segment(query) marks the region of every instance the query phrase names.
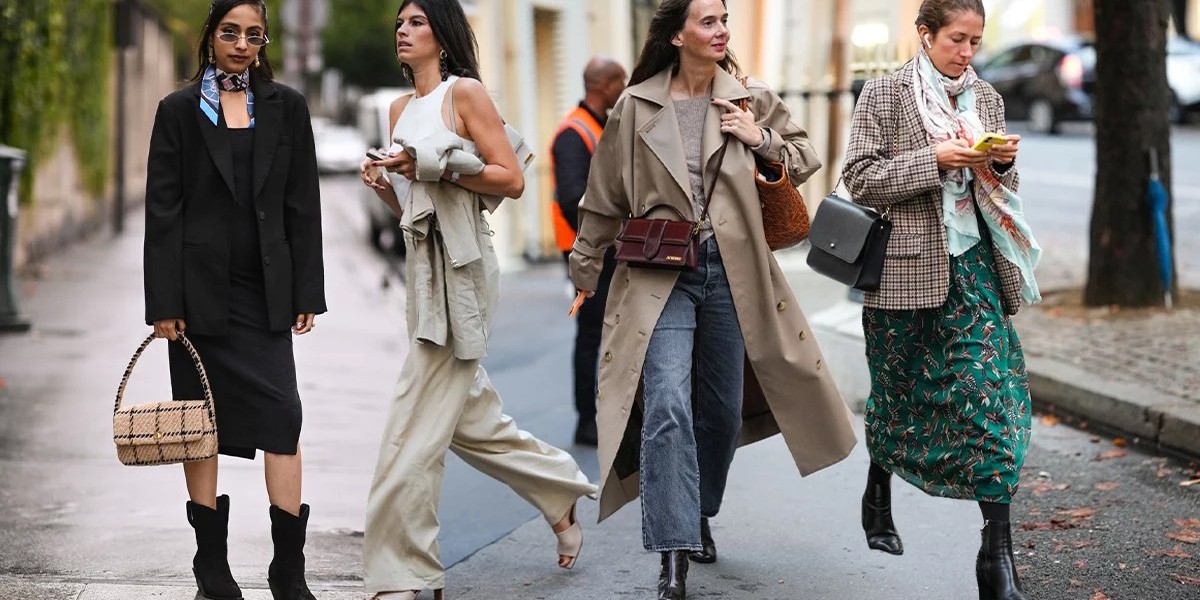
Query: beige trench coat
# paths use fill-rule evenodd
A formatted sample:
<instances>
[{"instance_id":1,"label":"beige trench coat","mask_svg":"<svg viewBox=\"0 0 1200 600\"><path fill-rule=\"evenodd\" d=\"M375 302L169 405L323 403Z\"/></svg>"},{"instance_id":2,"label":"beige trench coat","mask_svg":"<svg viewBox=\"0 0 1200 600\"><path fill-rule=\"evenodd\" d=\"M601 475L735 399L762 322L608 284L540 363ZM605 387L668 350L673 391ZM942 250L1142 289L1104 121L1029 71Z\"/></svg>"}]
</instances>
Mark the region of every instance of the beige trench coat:
<instances>
[{"instance_id":1,"label":"beige trench coat","mask_svg":"<svg viewBox=\"0 0 1200 600\"><path fill-rule=\"evenodd\" d=\"M754 177L752 150L733 138L723 162L709 215L723 256L746 347L747 361L741 446L782 432L801 475L807 475L845 459L856 443L851 414L838 391L807 322L765 240ZM694 219L684 148L669 92L669 70L628 89L611 114L591 164L588 187L580 206L580 229L571 257L571 277L579 289L595 290L605 250L611 245L624 218L630 215ZM605 313L599 374L598 414L601 491L601 521L639 495L640 404L642 367L649 339L678 276L676 272L629 268L621 263L613 278ZM783 101L760 82L750 80L747 91L736 78L719 69L713 85L713 96L734 102L747 97L759 125L767 129L771 139L766 159L785 163L792 183L798 185L821 167L803 129L796 125ZM701 148L708 182L722 141L718 110L708 111Z\"/></svg>"}]
</instances>

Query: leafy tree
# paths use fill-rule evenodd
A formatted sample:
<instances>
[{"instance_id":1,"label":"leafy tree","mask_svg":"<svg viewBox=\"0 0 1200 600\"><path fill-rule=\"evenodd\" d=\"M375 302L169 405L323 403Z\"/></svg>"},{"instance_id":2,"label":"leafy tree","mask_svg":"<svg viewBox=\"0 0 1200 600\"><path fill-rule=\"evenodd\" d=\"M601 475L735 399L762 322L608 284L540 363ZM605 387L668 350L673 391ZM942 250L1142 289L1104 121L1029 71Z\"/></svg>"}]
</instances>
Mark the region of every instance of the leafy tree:
<instances>
[{"instance_id":1,"label":"leafy tree","mask_svg":"<svg viewBox=\"0 0 1200 600\"><path fill-rule=\"evenodd\" d=\"M330 0L329 19L323 31L323 55L326 68L335 69L341 72L347 84L367 88L403 85L405 80L395 57L394 35L396 11L400 3L396 0Z\"/></svg>"},{"instance_id":2,"label":"leafy tree","mask_svg":"<svg viewBox=\"0 0 1200 600\"><path fill-rule=\"evenodd\" d=\"M1166 0L1094 0L1097 48L1095 108L1097 166L1090 238L1090 258L1084 301L1089 305L1153 306L1163 304L1164 288L1159 273L1152 216L1148 202L1149 150L1156 149L1162 183L1170 190L1171 173L1170 134L1168 112L1171 96L1166 77L1166 39L1170 8ZM1166 210L1170 223L1171 203Z\"/></svg>"}]
</instances>

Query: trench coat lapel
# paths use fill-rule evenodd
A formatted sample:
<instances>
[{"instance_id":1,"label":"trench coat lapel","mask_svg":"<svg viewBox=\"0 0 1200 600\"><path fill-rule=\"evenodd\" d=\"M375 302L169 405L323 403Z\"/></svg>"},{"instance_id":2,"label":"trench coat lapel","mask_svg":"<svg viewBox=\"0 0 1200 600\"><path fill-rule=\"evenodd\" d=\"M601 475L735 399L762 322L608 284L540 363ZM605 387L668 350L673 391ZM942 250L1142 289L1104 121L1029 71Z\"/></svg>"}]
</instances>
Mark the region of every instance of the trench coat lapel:
<instances>
[{"instance_id":1,"label":"trench coat lapel","mask_svg":"<svg viewBox=\"0 0 1200 600\"><path fill-rule=\"evenodd\" d=\"M253 155L253 166L254 196L256 200L260 193L270 171L271 164L282 133L283 113L282 100L275 85L266 79L256 77L251 80L255 95L255 129Z\"/></svg>"},{"instance_id":2,"label":"trench coat lapel","mask_svg":"<svg viewBox=\"0 0 1200 600\"><path fill-rule=\"evenodd\" d=\"M704 157L704 171L707 186L711 179L712 170L717 168L713 161L721 146L724 141L724 136L720 130L720 119L724 111L721 107L713 106L707 113L704 128L702 146ZM724 99L736 105L740 100L749 98L749 94L736 77L719 68L713 82L712 97ZM736 139L731 139L730 144L735 143Z\"/></svg>"},{"instance_id":3,"label":"trench coat lapel","mask_svg":"<svg viewBox=\"0 0 1200 600\"><path fill-rule=\"evenodd\" d=\"M630 89L631 96L658 106L659 110L638 127L637 132L645 144L666 168L687 199L691 197L691 190L690 178L677 117L669 94L670 71L669 69Z\"/></svg>"},{"instance_id":4,"label":"trench coat lapel","mask_svg":"<svg viewBox=\"0 0 1200 600\"><path fill-rule=\"evenodd\" d=\"M196 100L194 113L207 149L219 173L226 184L231 196L235 195L235 188L233 176L233 162L232 151L227 136L221 134L218 127L213 125L209 118L200 108L201 83L197 82L193 87Z\"/></svg>"}]
</instances>

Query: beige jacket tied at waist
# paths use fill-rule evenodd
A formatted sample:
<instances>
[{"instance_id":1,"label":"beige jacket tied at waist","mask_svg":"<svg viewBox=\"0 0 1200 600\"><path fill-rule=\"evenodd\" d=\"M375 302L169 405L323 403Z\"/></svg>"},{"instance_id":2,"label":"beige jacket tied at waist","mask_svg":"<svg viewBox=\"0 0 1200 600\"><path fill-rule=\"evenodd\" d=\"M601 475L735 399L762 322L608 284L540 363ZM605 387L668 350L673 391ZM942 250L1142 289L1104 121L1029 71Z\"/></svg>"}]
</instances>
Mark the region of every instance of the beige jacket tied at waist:
<instances>
[{"instance_id":1,"label":"beige jacket tied at waist","mask_svg":"<svg viewBox=\"0 0 1200 600\"><path fill-rule=\"evenodd\" d=\"M723 257L747 352L741 445L782 432L800 474L807 475L844 459L856 443L851 415L837 389L805 317L765 241L751 149L733 139L721 166L709 214ZM595 290L605 250L612 244L623 219L631 215L679 219L680 213L694 219L685 153L669 91L670 75L668 70L628 89L614 108L592 161L587 190L580 206L580 229L571 257L571 277L579 289ZM601 471L601 519L605 518L639 495L640 387L642 369L649 340L678 276L676 272L630 268L620 263L613 278L604 318L598 386L599 455ZM784 102L762 83L750 79L747 90L734 76L718 70L712 96L734 102L748 97L757 122L771 136L765 159L784 163L792 184L799 185L821 166L803 129L794 122ZM718 109L707 112L701 151L707 182L711 180L722 138Z\"/></svg>"}]
</instances>

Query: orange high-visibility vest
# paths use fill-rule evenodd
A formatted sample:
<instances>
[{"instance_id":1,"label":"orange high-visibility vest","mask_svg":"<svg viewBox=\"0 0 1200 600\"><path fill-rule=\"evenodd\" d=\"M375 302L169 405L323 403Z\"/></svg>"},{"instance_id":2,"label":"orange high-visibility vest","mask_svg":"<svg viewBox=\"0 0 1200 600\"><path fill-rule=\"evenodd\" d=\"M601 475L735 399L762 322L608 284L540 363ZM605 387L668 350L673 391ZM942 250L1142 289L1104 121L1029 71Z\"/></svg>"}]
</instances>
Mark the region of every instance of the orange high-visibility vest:
<instances>
[{"instance_id":1,"label":"orange high-visibility vest","mask_svg":"<svg viewBox=\"0 0 1200 600\"><path fill-rule=\"evenodd\" d=\"M581 106L577 106L567 117L556 132L553 140L557 140L559 134L569 129L574 130L583 140L590 154L594 153L604 127L598 122L588 110ZM554 222L556 243L560 251L566 252L571 250L575 239L575 231L573 226L568 223L557 201L552 203L552 211ZM551 151L551 175L554 179L554 157ZM555 180L554 185L556 194L557 184Z\"/></svg>"}]
</instances>

